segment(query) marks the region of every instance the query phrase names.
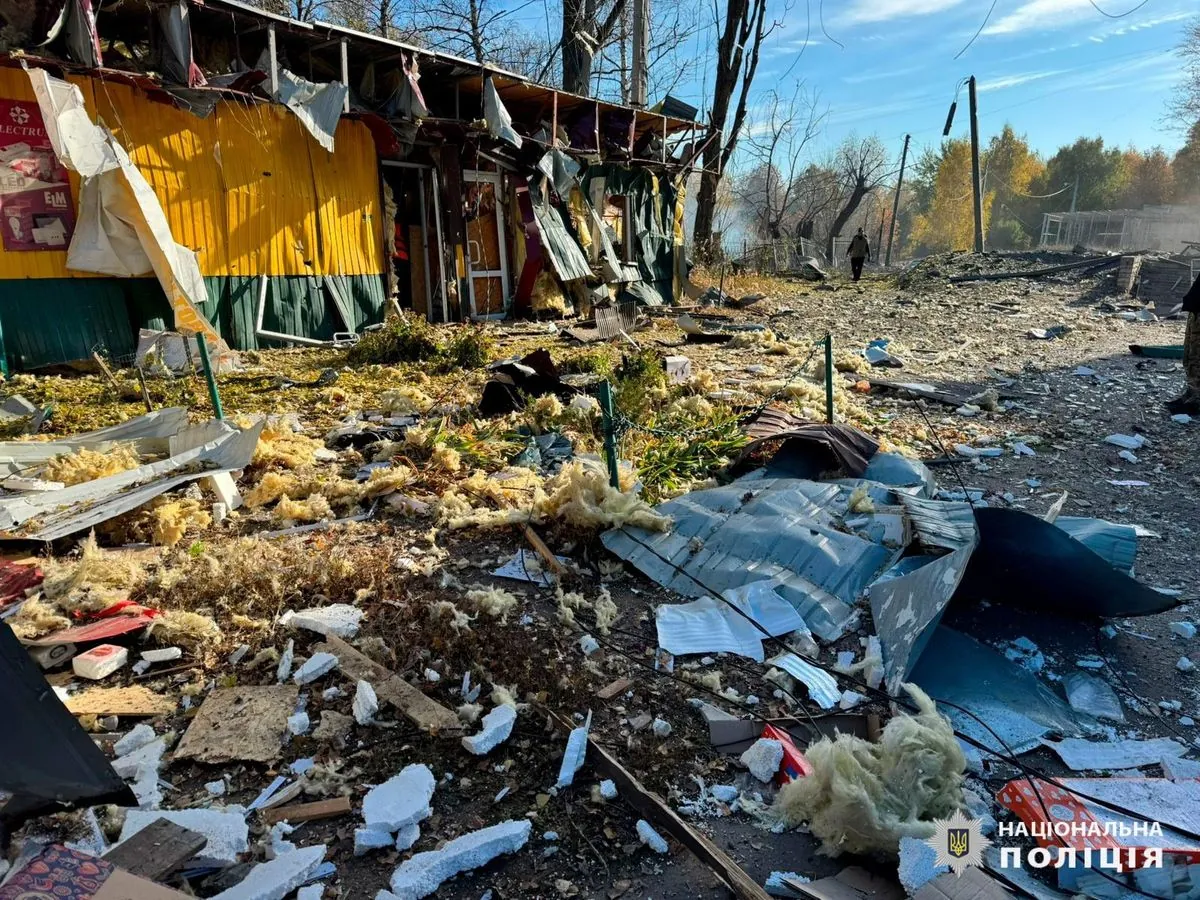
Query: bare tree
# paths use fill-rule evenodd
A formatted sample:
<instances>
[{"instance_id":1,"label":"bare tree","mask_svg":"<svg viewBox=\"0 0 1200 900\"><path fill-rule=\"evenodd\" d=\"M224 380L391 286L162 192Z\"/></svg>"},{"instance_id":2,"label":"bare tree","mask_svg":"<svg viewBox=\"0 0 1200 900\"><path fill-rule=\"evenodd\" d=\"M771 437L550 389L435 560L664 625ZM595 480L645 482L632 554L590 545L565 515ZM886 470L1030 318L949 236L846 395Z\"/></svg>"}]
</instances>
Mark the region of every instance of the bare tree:
<instances>
[{"instance_id":1,"label":"bare tree","mask_svg":"<svg viewBox=\"0 0 1200 900\"><path fill-rule=\"evenodd\" d=\"M590 96L593 63L597 53L608 44L615 34L627 0L562 0L562 34L559 46L562 57L562 87L566 91L584 96Z\"/></svg>"},{"instance_id":2,"label":"bare tree","mask_svg":"<svg viewBox=\"0 0 1200 900\"><path fill-rule=\"evenodd\" d=\"M422 35L424 45L431 49L453 53L483 63L492 63L527 74L533 71L548 58L549 49L544 39L514 24L510 18L513 7L503 8L497 0L426 0L418 6L414 3L406 19L406 24L412 32Z\"/></svg>"},{"instance_id":3,"label":"bare tree","mask_svg":"<svg viewBox=\"0 0 1200 900\"><path fill-rule=\"evenodd\" d=\"M724 21L720 23L720 13L714 10L721 29L715 63L713 102L709 126L717 135L705 148L694 230L695 253L702 258L713 255L713 225L720 178L735 150L745 121L748 97L757 71L762 43L780 23L778 18L768 24L766 17L767 0L725 0ZM786 14L787 6L779 12Z\"/></svg>"},{"instance_id":4,"label":"bare tree","mask_svg":"<svg viewBox=\"0 0 1200 900\"><path fill-rule=\"evenodd\" d=\"M853 216L866 196L880 186L888 175L889 159L882 143L875 135L861 140L851 134L836 151L835 164L840 190L840 210L834 218L826 239L827 256L832 260L834 240Z\"/></svg>"},{"instance_id":5,"label":"bare tree","mask_svg":"<svg viewBox=\"0 0 1200 900\"><path fill-rule=\"evenodd\" d=\"M651 6L650 41L647 51L648 93L649 98L660 98L693 76L704 59L689 51L688 43L700 31L701 21L697 4L684 0L656 0ZM593 95L628 103L631 95L632 58L629 47L632 23L628 2L616 30L607 46L600 48L593 62Z\"/></svg>"},{"instance_id":6,"label":"bare tree","mask_svg":"<svg viewBox=\"0 0 1200 900\"><path fill-rule=\"evenodd\" d=\"M1200 121L1200 16L1191 21L1186 29L1184 40L1178 48L1177 53L1181 58L1184 77L1168 107L1170 117L1186 132Z\"/></svg>"},{"instance_id":7,"label":"bare tree","mask_svg":"<svg viewBox=\"0 0 1200 900\"><path fill-rule=\"evenodd\" d=\"M754 169L732 189L758 235L771 240L781 239L796 217L798 195L803 186L799 177L802 157L810 141L819 133L824 115L818 111L817 97L805 90L802 83L797 82L790 96L782 95L773 89L768 92L758 114L748 118L743 148L743 155L754 162Z\"/></svg>"}]
</instances>

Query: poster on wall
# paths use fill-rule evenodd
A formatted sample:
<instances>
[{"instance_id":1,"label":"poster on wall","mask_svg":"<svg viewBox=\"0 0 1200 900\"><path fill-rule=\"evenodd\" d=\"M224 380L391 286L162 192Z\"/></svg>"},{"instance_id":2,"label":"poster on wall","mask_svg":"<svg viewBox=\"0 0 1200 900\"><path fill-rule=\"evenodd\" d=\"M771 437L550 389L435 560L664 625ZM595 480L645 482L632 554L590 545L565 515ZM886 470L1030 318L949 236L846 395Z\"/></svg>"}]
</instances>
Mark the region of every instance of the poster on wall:
<instances>
[{"instance_id":1,"label":"poster on wall","mask_svg":"<svg viewBox=\"0 0 1200 900\"><path fill-rule=\"evenodd\" d=\"M75 217L67 171L53 151L37 102L0 98L0 233L6 251L65 250L74 230Z\"/></svg>"}]
</instances>

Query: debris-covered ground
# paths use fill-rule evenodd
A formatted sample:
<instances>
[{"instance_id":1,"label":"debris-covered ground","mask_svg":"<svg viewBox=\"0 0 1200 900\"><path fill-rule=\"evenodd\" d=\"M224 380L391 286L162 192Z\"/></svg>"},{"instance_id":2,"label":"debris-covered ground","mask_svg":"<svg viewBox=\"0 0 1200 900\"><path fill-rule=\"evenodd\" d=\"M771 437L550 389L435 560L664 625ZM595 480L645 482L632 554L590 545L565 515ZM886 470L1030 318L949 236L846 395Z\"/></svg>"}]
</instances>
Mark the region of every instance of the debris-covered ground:
<instances>
[{"instance_id":1,"label":"debris-covered ground","mask_svg":"<svg viewBox=\"0 0 1200 900\"><path fill-rule=\"evenodd\" d=\"M1200 516L1200 468L1192 423L1171 419L1161 404L1183 388L1179 361L1130 354L1130 345L1179 345L1183 322L1159 319L1116 290L1117 268L1077 268L1031 278L950 283L947 277L1045 269L1079 258L1033 255L932 258L902 275L816 282L706 273L696 281L752 303L651 312L630 338L579 344L565 322L440 328L400 319L348 349L243 353L243 370L219 377L226 432L173 431L13 457L1 502L9 542L0 612L143 807L33 816L11 837L9 859L50 838L99 854L168 810L214 810L215 820L177 819L210 840L158 878L199 896L284 897L306 882L325 888L300 897L442 896L447 897L683 897L749 895L717 863L694 856L639 789L654 793L761 885L777 870L816 880L857 864L913 893L921 884L911 845L897 870L900 837L923 838L957 809L1011 819L995 798L1022 770L962 743L925 697L898 689L917 663L897 673L892 633L872 618L873 581L908 545L954 549L922 532L920 512L847 485L833 502L806 493L831 544L853 536L876 563L860 586L855 561L828 551L846 583L823 585L819 559L801 572L766 557L781 520L764 520L744 554L781 593L740 603L774 604L781 644L745 632L715 601L696 632L675 635L711 649L665 654L660 608L706 594L694 585L758 580L722 570L714 535L679 536L680 506L782 457L779 440L748 444L746 421L769 408L812 424L825 421L825 334L833 335L835 417L877 442L879 454L929 462L947 518L959 502L1137 526L1135 577L1166 605L1199 596L1194 563ZM1010 597L994 582L981 602L953 602L941 622L984 641L1072 713L1079 691L1117 697L1116 718L1089 720L1081 734L1044 726L1019 762L1055 776L1130 768L1154 779L1192 746L1199 707L1190 607L1135 618L1057 604L1055 583ZM100 374L14 375L4 389L51 413L32 436L19 415L2 423L15 444L67 441L146 413L136 372L116 372L116 384ZM79 528L76 519L114 502L86 486L136 471L121 491L145 490L163 473L138 468L184 455L179 483L135 508ZM186 407L193 426L212 415L203 378L152 371L147 390L155 408ZM787 727L810 768L784 789L779 742L755 743L765 718ZM613 384L622 489L608 486L599 382ZM1112 748L1108 763L1081 766L1038 740L1084 737ZM848 758L889 789L845 797ZM691 560L663 586L644 575L660 551ZM734 752L715 739L714 707L743 720ZM227 464L238 436L261 427L245 465ZM587 724L591 741L576 772L568 735ZM275 857L279 868L251 874L276 886L256 894L246 873ZM713 627L729 628L740 652L718 652ZM834 600L795 601L805 590L818 599L849 590L843 622ZM633 550L614 552L609 532L640 535ZM821 465L805 484L827 485L837 466ZM84 491L69 507L42 499L61 492ZM231 470L241 505L213 473ZM1035 572L1034 546L1010 548ZM102 637L64 629L109 623ZM900 706L873 692L885 678ZM835 729L858 737L818 742ZM764 623L766 605L744 605Z\"/></svg>"}]
</instances>

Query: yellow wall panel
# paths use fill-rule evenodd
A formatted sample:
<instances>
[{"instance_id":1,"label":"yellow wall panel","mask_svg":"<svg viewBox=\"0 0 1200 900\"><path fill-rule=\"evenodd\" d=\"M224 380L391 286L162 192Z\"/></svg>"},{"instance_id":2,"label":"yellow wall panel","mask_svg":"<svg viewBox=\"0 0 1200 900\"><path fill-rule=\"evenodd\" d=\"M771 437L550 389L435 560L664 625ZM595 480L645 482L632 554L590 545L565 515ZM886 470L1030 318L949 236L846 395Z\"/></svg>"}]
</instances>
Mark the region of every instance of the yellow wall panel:
<instances>
[{"instance_id":1,"label":"yellow wall panel","mask_svg":"<svg viewBox=\"0 0 1200 900\"><path fill-rule=\"evenodd\" d=\"M111 129L155 191L165 211L175 241L196 251L202 274L216 276L378 274L384 271L382 220L377 156L369 129L359 121L340 121L333 155L321 148L292 113L280 106L221 102L207 119L153 100L134 87L84 76L70 76L83 93L88 112ZM66 270L66 251L5 252L0 243L0 279L75 277L102 277ZM36 102L27 76L20 69L0 67L0 97ZM70 172L72 198L78 209L78 178Z\"/></svg>"}]
</instances>

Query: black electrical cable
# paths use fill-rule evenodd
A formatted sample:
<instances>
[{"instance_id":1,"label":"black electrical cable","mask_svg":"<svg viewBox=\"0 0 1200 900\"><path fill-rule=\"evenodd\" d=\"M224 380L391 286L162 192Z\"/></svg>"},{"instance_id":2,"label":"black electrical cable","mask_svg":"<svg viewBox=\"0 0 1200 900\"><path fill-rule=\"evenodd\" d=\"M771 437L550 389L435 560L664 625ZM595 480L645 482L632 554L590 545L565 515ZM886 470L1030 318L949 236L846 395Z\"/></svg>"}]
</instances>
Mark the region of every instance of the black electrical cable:
<instances>
[{"instance_id":1,"label":"black electrical cable","mask_svg":"<svg viewBox=\"0 0 1200 900\"><path fill-rule=\"evenodd\" d=\"M1090 5L1104 16L1111 19L1121 19L1133 14L1147 5L1151 0L1143 0L1136 6L1125 13L1117 14L1110 13L1101 8L1096 2L1096 0L1089 0Z\"/></svg>"},{"instance_id":2,"label":"black electrical cable","mask_svg":"<svg viewBox=\"0 0 1200 900\"><path fill-rule=\"evenodd\" d=\"M954 57L955 60L959 59L973 44L978 38L988 23L997 5L997 0L993 1L983 22L979 28L968 42Z\"/></svg>"}]
</instances>

